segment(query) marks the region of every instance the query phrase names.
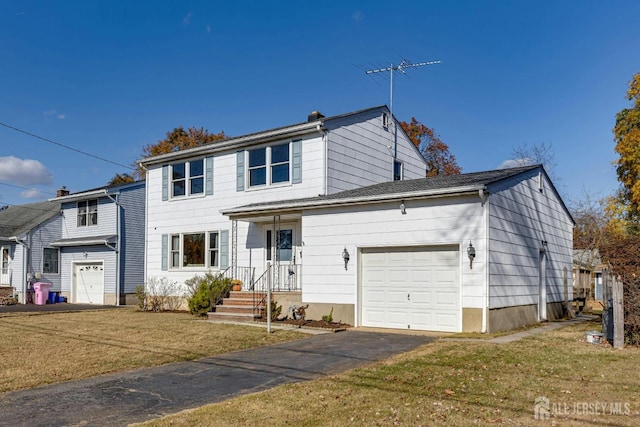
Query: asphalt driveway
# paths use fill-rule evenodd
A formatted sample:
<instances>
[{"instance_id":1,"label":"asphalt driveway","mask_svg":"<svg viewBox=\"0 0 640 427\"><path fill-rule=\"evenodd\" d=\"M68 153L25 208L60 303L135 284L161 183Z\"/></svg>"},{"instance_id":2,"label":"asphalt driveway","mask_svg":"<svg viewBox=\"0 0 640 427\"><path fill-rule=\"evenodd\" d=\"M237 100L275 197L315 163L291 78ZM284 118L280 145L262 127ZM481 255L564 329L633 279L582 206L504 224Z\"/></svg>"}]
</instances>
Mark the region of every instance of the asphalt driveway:
<instances>
[{"instance_id":1,"label":"asphalt driveway","mask_svg":"<svg viewBox=\"0 0 640 427\"><path fill-rule=\"evenodd\" d=\"M351 331L311 336L301 340L245 351L231 353L190 362L178 363L63 383L27 390L0 394L0 425L58 426L63 425L126 425L133 422L140 422L183 410L221 401L239 395L265 390L281 384L309 380L369 364L433 341L435 337L386 333Z\"/></svg>"}]
</instances>

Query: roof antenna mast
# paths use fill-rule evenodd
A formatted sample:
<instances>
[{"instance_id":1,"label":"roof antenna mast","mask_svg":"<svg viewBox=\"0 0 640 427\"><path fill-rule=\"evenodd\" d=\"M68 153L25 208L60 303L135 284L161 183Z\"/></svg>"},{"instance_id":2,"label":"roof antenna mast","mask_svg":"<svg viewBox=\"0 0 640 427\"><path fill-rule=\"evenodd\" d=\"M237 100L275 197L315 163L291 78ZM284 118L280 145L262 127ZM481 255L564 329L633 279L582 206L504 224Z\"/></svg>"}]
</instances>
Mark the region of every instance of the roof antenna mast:
<instances>
[{"instance_id":1,"label":"roof antenna mast","mask_svg":"<svg viewBox=\"0 0 640 427\"><path fill-rule=\"evenodd\" d=\"M390 103L389 107L391 116L393 120L393 75L394 71L398 71L403 74L406 74L404 69L409 68L420 67L430 65L438 64L442 62L441 60L415 63L411 63L408 59L403 59L400 64L396 65L391 64L389 67L369 70L365 71L367 75L384 72L390 72ZM395 132L395 123L394 126L394 161L397 156L397 132Z\"/></svg>"}]
</instances>

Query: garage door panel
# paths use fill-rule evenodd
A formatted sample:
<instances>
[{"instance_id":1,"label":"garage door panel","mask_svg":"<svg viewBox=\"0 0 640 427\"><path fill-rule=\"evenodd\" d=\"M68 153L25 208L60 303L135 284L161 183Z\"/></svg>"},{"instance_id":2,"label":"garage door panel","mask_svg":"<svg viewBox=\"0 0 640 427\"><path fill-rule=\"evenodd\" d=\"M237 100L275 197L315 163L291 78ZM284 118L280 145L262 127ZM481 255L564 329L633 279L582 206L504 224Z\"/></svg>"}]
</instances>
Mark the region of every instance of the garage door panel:
<instances>
[{"instance_id":1,"label":"garage door panel","mask_svg":"<svg viewBox=\"0 0 640 427\"><path fill-rule=\"evenodd\" d=\"M102 263L90 263L88 264L76 264L74 268L74 294L76 303L99 304L104 304L104 269Z\"/></svg>"},{"instance_id":2,"label":"garage door panel","mask_svg":"<svg viewBox=\"0 0 640 427\"><path fill-rule=\"evenodd\" d=\"M458 252L457 248L377 248L371 251L362 250L361 281L362 324L365 326L457 332L461 330L460 324L461 319Z\"/></svg>"}]
</instances>

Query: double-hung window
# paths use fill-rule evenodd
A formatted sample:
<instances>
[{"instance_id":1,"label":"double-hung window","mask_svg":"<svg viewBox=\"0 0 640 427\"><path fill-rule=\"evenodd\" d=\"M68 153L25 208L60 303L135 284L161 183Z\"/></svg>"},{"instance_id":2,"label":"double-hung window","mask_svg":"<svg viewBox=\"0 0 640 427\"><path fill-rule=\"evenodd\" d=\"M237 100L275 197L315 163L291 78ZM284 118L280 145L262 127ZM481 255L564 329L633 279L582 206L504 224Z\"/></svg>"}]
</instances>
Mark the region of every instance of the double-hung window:
<instances>
[{"instance_id":1,"label":"double-hung window","mask_svg":"<svg viewBox=\"0 0 640 427\"><path fill-rule=\"evenodd\" d=\"M249 187L262 186L281 183L285 183L290 181L290 144L287 143L279 145L264 147L248 151L248 167Z\"/></svg>"},{"instance_id":2,"label":"double-hung window","mask_svg":"<svg viewBox=\"0 0 640 427\"><path fill-rule=\"evenodd\" d=\"M43 258L42 273L57 274L59 273L59 248L43 248Z\"/></svg>"},{"instance_id":3,"label":"double-hung window","mask_svg":"<svg viewBox=\"0 0 640 427\"><path fill-rule=\"evenodd\" d=\"M204 193L204 159L200 159L187 162L173 164L171 167L171 181L172 197L177 197L202 194Z\"/></svg>"},{"instance_id":4,"label":"double-hung window","mask_svg":"<svg viewBox=\"0 0 640 427\"><path fill-rule=\"evenodd\" d=\"M397 160L394 160L393 181L398 181L403 179L403 163Z\"/></svg>"},{"instance_id":5,"label":"double-hung window","mask_svg":"<svg viewBox=\"0 0 640 427\"><path fill-rule=\"evenodd\" d=\"M202 267L215 268L219 268L219 232L213 232L205 233L201 232L170 235L170 255L170 268L174 269Z\"/></svg>"},{"instance_id":6,"label":"double-hung window","mask_svg":"<svg viewBox=\"0 0 640 427\"><path fill-rule=\"evenodd\" d=\"M77 227L87 226L98 225L98 199L93 199L95 200L81 201L77 202Z\"/></svg>"}]
</instances>

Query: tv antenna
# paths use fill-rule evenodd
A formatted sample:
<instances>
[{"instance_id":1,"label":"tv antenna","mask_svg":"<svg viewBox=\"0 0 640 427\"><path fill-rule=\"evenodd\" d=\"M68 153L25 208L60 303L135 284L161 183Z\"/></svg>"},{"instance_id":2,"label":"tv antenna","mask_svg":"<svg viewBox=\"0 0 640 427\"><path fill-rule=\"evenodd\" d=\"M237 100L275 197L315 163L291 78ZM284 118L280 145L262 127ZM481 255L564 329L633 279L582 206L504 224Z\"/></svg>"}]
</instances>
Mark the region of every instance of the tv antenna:
<instances>
[{"instance_id":1,"label":"tv antenna","mask_svg":"<svg viewBox=\"0 0 640 427\"><path fill-rule=\"evenodd\" d=\"M389 107L392 120L393 120L393 74L395 70L403 74L406 74L404 70L410 68L420 67L430 65L440 64L442 61L438 60L415 63L411 63L408 59L403 59L398 65L391 64L389 67L369 70L364 71L367 75L386 72L390 72L390 103ZM394 132L394 161L397 156L397 132Z\"/></svg>"},{"instance_id":2,"label":"tv antenna","mask_svg":"<svg viewBox=\"0 0 640 427\"><path fill-rule=\"evenodd\" d=\"M367 75L384 72L390 72L390 111L393 115L393 72L398 71L402 73L402 74L406 74L404 69L438 64L442 62L440 60L424 62L415 63L415 64L406 59L403 59L400 64L396 65L391 64L389 67L370 70L364 71Z\"/></svg>"}]
</instances>

